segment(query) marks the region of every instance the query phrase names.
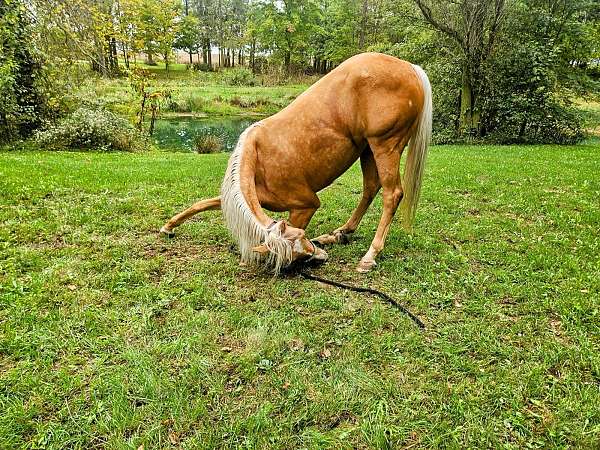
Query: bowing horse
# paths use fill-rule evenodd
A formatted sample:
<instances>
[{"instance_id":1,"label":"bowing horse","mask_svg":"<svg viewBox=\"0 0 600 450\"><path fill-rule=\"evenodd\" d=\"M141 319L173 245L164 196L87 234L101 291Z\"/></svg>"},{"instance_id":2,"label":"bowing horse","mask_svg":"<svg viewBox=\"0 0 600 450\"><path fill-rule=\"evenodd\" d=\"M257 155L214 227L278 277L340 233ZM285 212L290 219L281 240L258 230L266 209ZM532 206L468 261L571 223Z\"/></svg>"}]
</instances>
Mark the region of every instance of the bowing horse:
<instances>
[{"instance_id":1,"label":"bowing horse","mask_svg":"<svg viewBox=\"0 0 600 450\"><path fill-rule=\"evenodd\" d=\"M421 188L423 171L431 135L432 107L431 87L427 75L420 67L384 54L364 53L352 57L323 77L278 113L250 126L242 133L230 158L219 197L200 201L173 217L161 228L161 232L172 236L174 228L195 214L208 210L221 209L228 229L239 246L242 263L266 266L277 273L294 261L327 260L327 252L314 245L314 241L324 245L344 242L356 229L378 191L382 189L383 211L370 247L357 266L358 272L367 272L376 265L376 257L381 252L393 218L400 204L405 227L409 229L413 222ZM305 230L320 204L317 193L345 173L358 158L362 169L363 185L362 198L347 222L335 230L311 241L305 235ZM289 220L273 220L264 210L289 213ZM408 144L408 149L403 178L399 174L401 155Z\"/></svg>"}]
</instances>

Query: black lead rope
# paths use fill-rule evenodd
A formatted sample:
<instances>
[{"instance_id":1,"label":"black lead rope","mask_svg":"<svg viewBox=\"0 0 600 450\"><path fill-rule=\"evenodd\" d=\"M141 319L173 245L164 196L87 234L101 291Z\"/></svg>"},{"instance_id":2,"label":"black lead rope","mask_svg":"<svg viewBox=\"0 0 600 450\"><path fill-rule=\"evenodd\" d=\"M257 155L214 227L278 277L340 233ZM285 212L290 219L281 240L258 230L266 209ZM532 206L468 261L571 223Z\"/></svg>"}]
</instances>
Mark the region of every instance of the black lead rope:
<instances>
[{"instance_id":1,"label":"black lead rope","mask_svg":"<svg viewBox=\"0 0 600 450\"><path fill-rule=\"evenodd\" d=\"M306 279L320 282L329 285L357 292L370 294L378 296L386 301L404 313L421 329L425 329L425 324L420 319L404 306L398 303L390 296L380 291L373 289L354 286L349 285L334 281L329 280L309 274L304 271L300 271L299 275Z\"/></svg>"}]
</instances>

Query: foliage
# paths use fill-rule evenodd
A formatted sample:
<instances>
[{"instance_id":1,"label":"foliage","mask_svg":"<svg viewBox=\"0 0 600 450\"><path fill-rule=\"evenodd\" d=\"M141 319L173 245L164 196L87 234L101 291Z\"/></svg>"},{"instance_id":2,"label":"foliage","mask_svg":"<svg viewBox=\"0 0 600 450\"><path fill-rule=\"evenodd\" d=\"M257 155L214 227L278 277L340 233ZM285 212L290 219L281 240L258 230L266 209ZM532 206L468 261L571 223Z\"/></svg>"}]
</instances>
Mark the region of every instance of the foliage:
<instances>
[{"instance_id":1,"label":"foliage","mask_svg":"<svg viewBox=\"0 0 600 450\"><path fill-rule=\"evenodd\" d=\"M295 66L302 66L305 61L309 48L310 37L316 31L319 14L318 3L314 0L285 0L280 2L276 0L269 0L259 4L258 9L254 16L256 32L260 37L263 45L273 50L273 57L282 63L288 72Z\"/></svg>"},{"instance_id":2,"label":"foliage","mask_svg":"<svg viewBox=\"0 0 600 450\"><path fill-rule=\"evenodd\" d=\"M221 140L218 136L210 134L200 134L195 137L194 142L194 148L197 153L201 154L205 154L216 153L221 152L223 148L223 144Z\"/></svg>"},{"instance_id":3,"label":"foliage","mask_svg":"<svg viewBox=\"0 0 600 450\"><path fill-rule=\"evenodd\" d=\"M155 122L158 117L161 107L164 105L173 107L174 102L172 100L171 91L167 89L160 89L153 86L151 82L151 75L148 70L141 69L136 67L129 72L129 77L130 85L139 98L139 108L137 114L137 129L142 132L147 111L150 110L150 123L148 129L148 133L151 137L154 132Z\"/></svg>"},{"instance_id":4,"label":"foliage","mask_svg":"<svg viewBox=\"0 0 600 450\"><path fill-rule=\"evenodd\" d=\"M498 142L546 142L563 143L579 141L582 137L580 116L570 106L570 97L594 89L585 63L592 58L594 45L600 45L600 38L592 33L594 20L592 4L586 0L572 2L527 0L512 2L497 0L490 2L464 0L459 2L437 2L417 1L427 22L436 30L437 49L433 51L428 45L423 45L429 58L424 64L433 77L436 117L436 140L448 141L471 139ZM436 76L446 73L441 79Z\"/></svg>"},{"instance_id":5,"label":"foliage","mask_svg":"<svg viewBox=\"0 0 600 450\"><path fill-rule=\"evenodd\" d=\"M82 106L56 123L50 125L43 130L38 131L34 136L35 141L45 150L60 150L71 149L75 150L114 151L139 151L145 149L146 144L141 136L128 121L106 110Z\"/></svg>"},{"instance_id":6,"label":"foliage","mask_svg":"<svg viewBox=\"0 0 600 450\"><path fill-rule=\"evenodd\" d=\"M37 50L30 39L31 27L24 4L19 0L1 0L0 8L0 99L0 141L5 141L20 137L27 137L34 130L40 126L43 120L51 117L57 113L58 105L52 101L55 99L55 91L47 77L47 73L44 69L44 58Z\"/></svg>"},{"instance_id":7,"label":"foliage","mask_svg":"<svg viewBox=\"0 0 600 450\"><path fill-rule=\"evenodd\" d=\"M178 31L173 46L178 49L183 49L189 52L190 62L192 64L192 54L198 51L200 47L200 39L201 39L199 19L195 16L191 15L185 15L178 25Z\"/></svg>"},{"instance_id":8,"label":"foliage","mask_svg":"<svg viewBox=\"0 0 600 450\"><path fill-rule=\"evenodd\" d=\"M227 69L221 72L221 78L227 85L234 86L254 86L257 84L257 80L251 70L247 68L243 67L237 67L239 68Z\"/></svg>"},{"instance_id":9,"label":"foliage","mask_svg":"<svg viewBox=\"0 0 600 450\"><path fill-rule=\"evenodd\" d=\"M488 85L487 94L483 103L483 124L487 127L485 134L489 140L504 143L522 142L557 143L574 143L582 139L581 118L576 109L571 106L564 91L555 92L554 86L558 83L556 70L555 51L532 41L523 43L515 48L506 48L504 54L498 54L495 63L487 75Z\"/></svg>"},{"instance_id":10,"label":"foliage","mask_svg":"<svg viewBox=\"0 0 600 450\"><path fill-rule=\"evenodd\" d=\"M194 63L192 67L194 71L205 72L210 72L214 71L213 67L207 63Z\"/></svg>"}]
</instances>

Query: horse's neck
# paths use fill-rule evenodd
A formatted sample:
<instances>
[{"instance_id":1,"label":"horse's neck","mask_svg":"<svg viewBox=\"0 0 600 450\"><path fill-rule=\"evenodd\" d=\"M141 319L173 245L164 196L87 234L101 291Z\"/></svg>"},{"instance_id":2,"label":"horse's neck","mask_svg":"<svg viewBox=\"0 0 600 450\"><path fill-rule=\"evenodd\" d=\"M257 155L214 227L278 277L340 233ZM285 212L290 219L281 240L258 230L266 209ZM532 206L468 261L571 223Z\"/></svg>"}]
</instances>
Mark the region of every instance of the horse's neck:
<instances>
[{"instance_id":1,"label":"horse's neck","mask_svg":"<svg viewBox=\"0 0 600 450\"><path fill-rule=\"evenodd\" d=\"M253 248L261 244L267 245L271 251L267 258L276 271L291 262L291 249L289 243L273 229L267 227L273 222L264 212L260 205L256 191L255 178L257 154L253 137L248 135L251 131L250 127L241 135L237 145L230 159L225 177L222 185L221 194L222 209L227 227L239 245L242 262L247 263L257 263L261 261L261 255L253 251Z\"/></svg>"}]
</instances>

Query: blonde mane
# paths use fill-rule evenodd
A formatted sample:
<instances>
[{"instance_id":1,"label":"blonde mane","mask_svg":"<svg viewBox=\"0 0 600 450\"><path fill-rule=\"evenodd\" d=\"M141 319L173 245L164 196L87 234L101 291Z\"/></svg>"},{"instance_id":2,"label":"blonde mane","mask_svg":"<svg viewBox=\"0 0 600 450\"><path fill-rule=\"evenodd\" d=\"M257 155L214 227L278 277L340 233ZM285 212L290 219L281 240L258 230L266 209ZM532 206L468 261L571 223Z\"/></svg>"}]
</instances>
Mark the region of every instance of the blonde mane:
<instances>
[{"instance_id":1,"label":"blonde mane","mask_svg":"<svg viewBox=\"0 0 600 450\"><path fill-rule=\"evenodd\" d=\"M232 236L239 245L242 263L256 265L263 264L277 273L292 262L292 243L282 236L278 226L265 227L254 215L241 189L240 182L240 172L243 161L249 131L260 124L260 122L247 128L241 135L229 161L227 169L221 188L221 206L226 225ZM270 250L266 256L252 250L253 248L262 244ZM250 188L255 189L253 183Z\"/></svg>"}]
</instances>

